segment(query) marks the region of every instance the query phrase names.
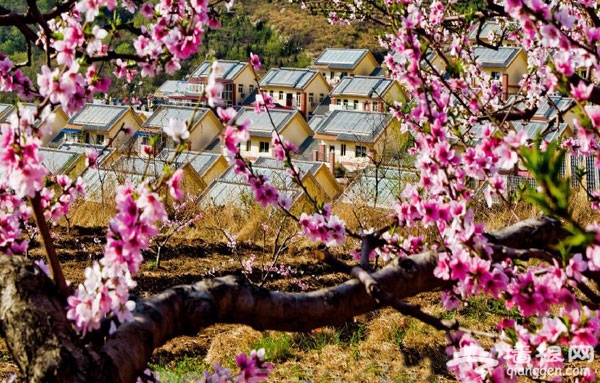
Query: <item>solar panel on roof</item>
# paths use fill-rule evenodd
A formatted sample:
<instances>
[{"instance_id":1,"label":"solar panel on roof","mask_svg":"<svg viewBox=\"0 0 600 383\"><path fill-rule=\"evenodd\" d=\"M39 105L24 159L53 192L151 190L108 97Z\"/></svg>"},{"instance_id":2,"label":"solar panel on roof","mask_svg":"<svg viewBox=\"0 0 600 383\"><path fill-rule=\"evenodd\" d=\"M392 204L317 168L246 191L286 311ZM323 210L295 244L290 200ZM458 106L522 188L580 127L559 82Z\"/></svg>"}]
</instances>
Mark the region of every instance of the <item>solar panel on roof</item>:
<instances>
[{"instance_id":1,"label":"solar panel on roof","mask_svg":"<svg viewBox=\"0 0 600 383\"><path fill-rule=\"evenodd\" d=\"M356 50L352 49L335 49L327 48L315 61L315 65L327 65L332 68L339 67L346 69L350 69L357 65L360 60L368 51L367 49L360 49Z\"/></svg>"},{"instance_id":2,"label":"solar panel on roof","mask_svg":"<svg viewBox=\"0 0 600 383\"><path fill-rule=\"evenodd\" d=\"M82 125L105 126L117 118L128 109L127 107L113 106L91 104L87 104L79 113L72 117L69 123L78 125Z\"/></svg>"}]
</instances>

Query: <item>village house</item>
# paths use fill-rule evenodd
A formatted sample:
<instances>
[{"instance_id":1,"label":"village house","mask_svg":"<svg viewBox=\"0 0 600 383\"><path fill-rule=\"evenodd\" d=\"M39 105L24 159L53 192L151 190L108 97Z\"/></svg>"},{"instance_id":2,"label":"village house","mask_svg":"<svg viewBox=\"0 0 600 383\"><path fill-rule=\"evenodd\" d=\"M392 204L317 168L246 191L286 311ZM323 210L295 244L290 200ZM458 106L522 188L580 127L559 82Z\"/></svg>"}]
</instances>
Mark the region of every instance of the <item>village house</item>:
<instances>
[{"instance_id":1,"label":"village house","mask_svg":"<svg viewBox=\"0 0 600 383\"><path fill-rule=\"evenodd\" d=\"M353 76L360 75L364 76L371 75L380 66L373 54L367 49L326 48L310 67L311 68L319 71L327 80L331 85L335 85L343 78L347 76Z\"/></svg>"},{"instance_id":2,"label":"village house","mask_svg":"<svg viewBox=\"0 0 600 383\"><path fill-rule=\"evenodd\" d=\"M220 177L203 193L200 204L204 206L225 206L248 207L255 203L252 189L243 175L237 174L235 168L231 167ZM302 183L310 195L320 201L330 200L339 194L339 186L325 164L316 162L294 161L294 165L299 170ZM297 206L304 201L302 189L294 181L282 164L273 159L265 158L260 158L253 164L252 168L255 174L267 176L270 184L281 193L287 195L292 201L292 206Z\"/></svg>"},{"instance_id":3,"label":"village house","mask_svg":"<svg viewBox=\"0 0 600 383\"><path fill-rule=\"evenodd\" d=\"M135 111L129 106L124 106L97 104L85 104L82 109L68 120L64 127L53 139L48 146L56 147L64 142L75 143L83 143L104 146L110 144L111 147L118 148L125 143L130 140L132 134L139 130L141 126L141 120Z\"/></svg>"},{"instance_id":4,"label":"village house","mask_svg":"<svg viewBox=\"0 0 600 383\"><path fill-rule=\"evenodd\" d=\"M383 166L379 167L371 166L366 166L346 189L340 202L346 204L351 205L356 208L364 207L386 209L390 210L394 208L394 203L398 201L399 196L409 182L417 182L419 177L414 169L403 169L396 167Z\"/></svg>"},{"instance_id":5,"label":"village house","mask_svg":"<svg viewBox=\"0 0 600 383\"><path fill-rule=\"evenodd\" d=\"M193 106L198 103L199 96L197 93L189 91L189 82L183 81L167 80L154 92L151 104L152 107L167 104L186 106Z\"/></svg>"},{"instance_id":6,"label":"village house","mask_svg":"<svg viewBox=\"0 0 600 383\"><path fill-rule=\"evenodd\" d=\"M192 168L196 171L205 185L210 185L213 181L219 177L228 169L229 165L227 160L223 155L215 153L184 151L176 155L175 161L178 167L189 163ZM165 149L159 154L158 158L165 162L169 162L176 154L175 150L169 149Z\"/></svg>"},{"instance_id":7,"label":"village house","mask_svg":"<svg viewBox=\"0 0 600 383\"><path fill-rule=\"evenodd\" d=\"M330 102L329 111L340 109L347 110L368 111L383 112L388 109L386 105L393 105L393 101L400 101L404 99L402 90L398 82L392 79L383 77L357 76L343 77L338 84L333 88L329 95Z\"/></svg>"},{"instance_id":8,"label":"village house","mask_svg":"<svg viewBox=\"0 0 600 383\"><path fill-rule=\"evenodd\" d=\"M278 109L273 109L259 114L255 113L254 109L249 107L242 107L235 116L235 120L239 123L249 120L250 124L249 130L250 138L246 143L241 146L240 151L244 157L252 160L262 156L272 156L272 149L271 145L272 133L274 129L287 140L299 148L313 133L309 125L300 113L296 110Z\"/></svg>"},{"instance_id":9,"label":"village house","mask_svg":"<svg viewBox=\"0 0 600 383\"><path fill-rule=\"evenodd\" d=\"M386 162L391 161L398 156L398 152L400 139L399 124L391 115L383 113L340 110L335 110L324 116L314 116L309 123L314 132L314 139L319 142L318 150L313 151L313 160L334 163L338 163L350 169L363 168L374 160Z\"/></svg>"},{"instance_id":10,"label":"village house","mask_svg":"<svg viewBox=\"0 0 600 383\"><path fill-rule=\"evenodd\" d=\"M320 200L324 199L328 201L335 199L342 191L342 187L337 181L332 172L326 164L321 162L293 160L293 164L300 172L301 178L306 175L302 173L310 173L316 182L314 185L308 185L307 189L312 197L318 197ZM253 163L253 167L258 166L262 168L276 169L285 170L283 163L272 158L264 157L260 157Z\"/></svg>"},{"instance_id":11,"label":"village house","mask_svg":"<svg viewBox=\"0 0 600 383\"><path fill-rule=\"evenodd\" d=\"M50 141L56 136L65 125L68 120L67 114L63 111L62 107L59 106L53 109L54 114L53 118L48 121L47 131L50 133L42 137L42 146L49 146ZM17 116L17 105L0 104L0 123L9 123L12 118ZM25 104L20 104L22 109L29 112L33 112L37 110L37 106L34 104L27 103ZM39 127L40 121L38 120L33 124L37 127Z\"/></svg>"},{"instance_id":12,"label":"village house","mask_svg":"<svg viewBox=\"0 0 600 383\"><path fill-rule=\"evenodd\" d=\"M520 88L519 82L527 71L527 57L523 49L519 47L500 47L496 50L485 47L476 47L474 50L474 55L482 70L490 75L492 81L497 81L502 89L502 96L503 100L507 100L509 96L517 93Z\"/></svg>"},{"instance_id":13,"label":"village house","mask_svg":"<svg viewBox=\"0 0 600 383\"><path fill-rule=\"evenodd\" d=\"M113 162L108 170L112 170L120 183L127 177L131 175L137 175L139 181L146 180L153 182L159 180L164 174L166 169L170 166L172 170L181 169L183 174L180 184L181 190L187 194L196 195L207 187L199 175L194 169L189 162L176 162L171 164L158 157L152 157L142 158L135 156L121 156ZM166 198L168 191L163 187L163 192Z\"/></svg>"},{"instance_id":14,"label":"village house","mask_svg":"<svg viewBox=\"0 0 600 383\"><path fill-rule=\"evenodd\" d=\"M268 93L273 99L274 103L283 108L299 110L304 117L313 112L318 105L323 101L330 91L330 87L320 72L312 69L286 68L271 69L261 80L260 85L262 91Z\"/></svg>"},{"instance_id":15,"label":"village house","mask_svg":"<svg viewBox=\"0 0 600 383\"><path fill-rule=\"evenodd\" d=\"M138 152L142 155L146 155L150 153L157 153L164 148L176 148L175 142L164 134L163 129L169 126L170 120L178 120L186 123L190 134L188 141L188 149L195 151L202 151L218 138L223 128L222 124L216 114L210 108L199 108L169 105L162 105L154 111L150 117L143 123L141 128L136 134L136 147ZM152 136L158 136L158 141L154 148L150 147Z\"/></svg>"},{"instance_id":16,"label":"village house","mask_svg":"<svg viewBox=\"0 0 600 383\"><path fill-rule=\"evenodd\" d=\"M469 40L474 43L480 43L489 44L495 46L517 46L517 42L511 35L511 28L516 28L516 25L505 24L504 25L497 21L488 21L484 23L476 23L469 33Z\"/></svg>"},{"instance_id":17,"label":"village house","mask_svg":"<svg viewBox=\"0 0 600 383\"><path fill-rule=\"evenodd\" d=\"M85 155L81 153L57 149L43 147L39 147L38 152L42 159L41 164L48 170L49 174L54 175L62 174L72 176L78 176L76 169L82 169L85 161Z\"/></svg>"},{"instance_id":18,"label":"village house","mask_svg":"<svg viewBox=\"0 0 600 383\"><path fill-rule=\"evenodd\" d=\"M223 91L220 97L223 99L225 106L241 105L244 100L254 91L256 82L254 73L248 62L233 61L227 60L218 60L216 62L219 68L219 73L216 77L217 81L223 84ZM200 66L193 71L188 80L188 94L195 95L197 101L200 98L206 87L213 66L213 62L209 61L204 61ZM201 102L206 105L206 98Z\"/></svg>"}]
</instances>

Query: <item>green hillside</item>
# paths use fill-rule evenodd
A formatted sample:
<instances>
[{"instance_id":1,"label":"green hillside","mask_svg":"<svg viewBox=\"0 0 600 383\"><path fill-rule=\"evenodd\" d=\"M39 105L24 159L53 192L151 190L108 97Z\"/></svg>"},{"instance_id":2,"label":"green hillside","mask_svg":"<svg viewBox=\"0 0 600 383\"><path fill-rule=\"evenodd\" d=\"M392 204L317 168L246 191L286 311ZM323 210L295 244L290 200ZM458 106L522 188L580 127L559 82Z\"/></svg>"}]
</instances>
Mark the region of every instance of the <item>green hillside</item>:
<instances>
[{"instance_id":1,"label":"green hillside","mask_svg":"<svg viewBox=\"0 0 600 383\"><path fill-rule=\"evenodd\" d=\"M217 59L248 60L250 52L260 54L265 69L284 66L295 67L305 67L326 47L370 48L381 61L384 53L377 43L377 31L368 25L336 26L329 25L325 17L311 15L285 0L261 1L236 1L234 9L230 12L223 11L221 17L222 25L220 29L208 31L199 52L182 65L182 69L174 76L160 75L154 79L140 79L135 82L142 81L140 93L150 93L167 79L182 79L205 59ZM26 43L24 38L16 28L0 28L0 50L17 62L26 62ZM23 11L26 6L23 0L0 0L0 6L17 11ZM132 89L121 81L113 81L113 96L121 96L130 93ZM25 70L29 75L44 62L40 52L36 53L34 48L35 65L30 69ZM112 48L120 52L133 52L130 42L122 42ZM42 9L47 9L54 5L56 0L38 0ZM118 16L124 21L132 16L125 12L120 12ZM106 75L112 75L108 69Z\"/></svg>"}]
</instances>

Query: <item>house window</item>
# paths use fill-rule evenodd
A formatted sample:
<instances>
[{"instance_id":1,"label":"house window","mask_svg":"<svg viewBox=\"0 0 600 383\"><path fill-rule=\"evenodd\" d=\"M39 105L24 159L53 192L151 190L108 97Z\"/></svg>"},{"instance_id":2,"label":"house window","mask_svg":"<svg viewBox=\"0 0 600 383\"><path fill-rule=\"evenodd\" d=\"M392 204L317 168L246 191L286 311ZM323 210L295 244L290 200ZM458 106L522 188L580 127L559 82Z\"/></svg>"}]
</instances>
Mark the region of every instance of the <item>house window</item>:
<instances>
[{"instance_id":1,"label":"house window","mask_svg":"<svg viewBox=\"0 0 600 383\"><path fill-rule=\"evenodd\" d=\"M301 105L301 94L302 93L298 92L296 94L296 103L299 108Z\"/></svg>"},{"instance_id":2,"label":"house window","mask_svg":"<svg viewBox=\"0 0 600 383\"><path fill-rule=\"evenodd\" d=\"M104 143L104 135L98 134L96 137L96 144L99 145L103 145Z\"/></svg>"},{"instance_id":3,"label":"house window","mask_svg":"<svg viewBox=\"0 0 600 383\"><path fill-rule=\"evenodd\" d=\"M340 78L346 77L348 74L347 72L342 72L340 76Z\"/></svg>"},{"instance_id":4,"label":"house window","mask_svg":"<svg viewBox=\"0 0 600 383\"><path fill-rule=\"evenodd\" d=\"M319 95L319 103L322 103L324 99L324 94L322 93L320 94Z\"/></svg>"},{"instance_id":5,"label":"house window","mask_svg":"<svg viewBox=\"0 0 600 383\"><path fill-rule=\"evenodd\" d=\"M244 85L242 84L238 84L238 94L243 94L244 92Z\"/></svg>"},{"instance_id":6,"label":"house window","mask_svg":"<svg viewBox=\"0 0 600 383\"><path fill-rule=\"evenodd\" d=\"M346 99L343 100L343 104L344 108L343 109L347 110L348 108L348 100Z\"/></svg>"},{"instance_id":7,"label":"house window","mask_svg":"<svg viewBox=\"0 0 600 383\"><path fill-rule=\"evenodd\" d=\"M268 153L269 151L269 142L261 141L259 145L259 152L262 153Z\"/></svg>"},{"instance_id":8,"label":"house window","mask_svg":"<svg viewBox=\"0 0 600 383\"><path fill-rule=\"evenodd\" d=\"M330 145L329 150L329 152L335 152L335 147L334 145Z\"/></svg>"},{"instance_id":9,"label":"house window","mask_svg":"<svg viewBox=\"0 0 600 383\"><path fill-rule=\"evenodd\" d=\"M334 73L332 70L330 73L330 79L333 80L334 78Z\"/></svg>"},{"instance_id":10,"label":"house window","mask_svg":"<svg viewBox=\"0 0 600 383\"><path fill-rule=\"evenodd\" d=\"M340 155L342 156L346 156L346 144L341 144L340 149Z\"/></svg>"},{"instance_id":11,"label":"house window","mask_svg":"<svg viewBox=\"0 0 600 383\"><path fill-rule=\"evenodd\" d=\"M222 98L227 106L229 106L233 105L233 84L229 83L230 84L224 84L224 86L222 94Z\"/></svg>"},{"instance_id":12,"label":"house window","mask_svg":"<svg viewBox=\"0 0 600 383\"><path fill-rule=\"evenodd\" d=\"M283 91L279 91L279 100L283 100L284 99L284 95Z\"/></svg>"},{"instance_id":13,"label":"house window","mask_svg":"<svg viewBox=\"0 0 600 383\"><path fill-rule=\"evenodd\" d=\"M252 93L254 90L254 85L250 84L249 87L249 93Z\"/></svg>"},{"instance_id":14,"label":"house window","mask_svg":"<svg viewBox=\"0 0 600 383\"><path fill-rule=\"evenodd\" d=\"M309 102L311 106L314 106L314 95L313 93L309 93L308 98Z\"/></svg>"},{"instance_id":15,"label":"house window","mask_svg":"<svg viewBox=\"0 0 600 383\"><path fill-rule=\"evenodd\" d=\"M491 73L491 79L494 80L501 80L502 74L501 72L493 71Z\"/></svg>"},{"instance_id":16,"label":"house window","mask_svg":"<svg viewBox=\"0 0 600 383\"><path fill-rule=\"evenodd\" d=\"M366 157L367 155L367 150L365 146L361 146L357 145L355 149L355 157L360 158Z\"/></svg>"},{"instance_id":17,"label":"house window","mask_svg":"<svg viewBox=\"0 0 600 383\"><path fill-rule=\"evenodd\" d=\"M379 111L379 106L378 102L373 102L372 107L372 111L376 112Z\"/></svg>"},{"instance_id":18,"label":"house window","mask_svg":"<svg viewBox=\"0 0 600 383\"><path fill-rule=\"evenodd\" d=\"M353 109L356 110L358 109L358 102L359 104L358 100L354 100L353 105Z\"/></svg>"},{"instance_id":19,"label":"house window","mask_svg":"<svg viewBox=\"0 0 600 383\"><path fill-rule=\"evenodd\" d=\"M341 105L341 100L339 99L337 99L336 102L337 105Z\"/></svg>"},{"instance_id":20,"label":"house window","mask_svg":"<svg viewBox=\"0 0 600 383\"><path fill-rule=\"evenodd\" d=\"M274 95L274 91L272 90L270 92L269 90L269 95L272 99Z\"/></svg>"},{"instance_id":21,"label":"house window","mask_svg":"<svg viewBox=\"0 0 600 383\"><path fill-rule=\"evenodd\" d=\"M249 152L251 151L251 140L248 140L246 143L246 151Z\"/></svg>"}]
</instances>

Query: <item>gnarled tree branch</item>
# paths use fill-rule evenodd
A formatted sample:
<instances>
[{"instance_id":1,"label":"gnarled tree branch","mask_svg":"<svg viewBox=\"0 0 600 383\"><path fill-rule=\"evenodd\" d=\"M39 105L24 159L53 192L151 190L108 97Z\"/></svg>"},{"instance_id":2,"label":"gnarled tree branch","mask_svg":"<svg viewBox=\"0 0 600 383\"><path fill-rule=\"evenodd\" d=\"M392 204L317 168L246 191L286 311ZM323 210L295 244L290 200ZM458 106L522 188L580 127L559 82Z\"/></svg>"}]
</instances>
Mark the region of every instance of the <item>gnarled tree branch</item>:
<instances>
[{"instance_id":1,"label":"gnarled tree branch","mask_svg":"<svg viewBox=\"0 0 600 383\"><path fill-rule=\"evenodd\" d=\"M123 325L98 348L85 345L66 318L65 303L49 278L27 259L20 257L0 257L0 326L13 355L27 382L133 382L144 368L154 350L169 340L180 335L193 334L206 327L216 323L232 323L245 324L255 328L288 331L306 331L322 326L342 324L357 315L369 312L382 306L366 290L361 282L354 279L333 287L307 293L284 293L248 285L233 276L207 280L191 285L173 287L158 295L138 301L134 320ZM395 261L371 275L381 289L398 301L421 293L451 286L452 282L435 278L433 271L437 264L437 254L423 253ZM489 235L490 240L500 246L548 248L564 235L558 221L547 219L529 221Z\"/></svg>"}]
</instances>

